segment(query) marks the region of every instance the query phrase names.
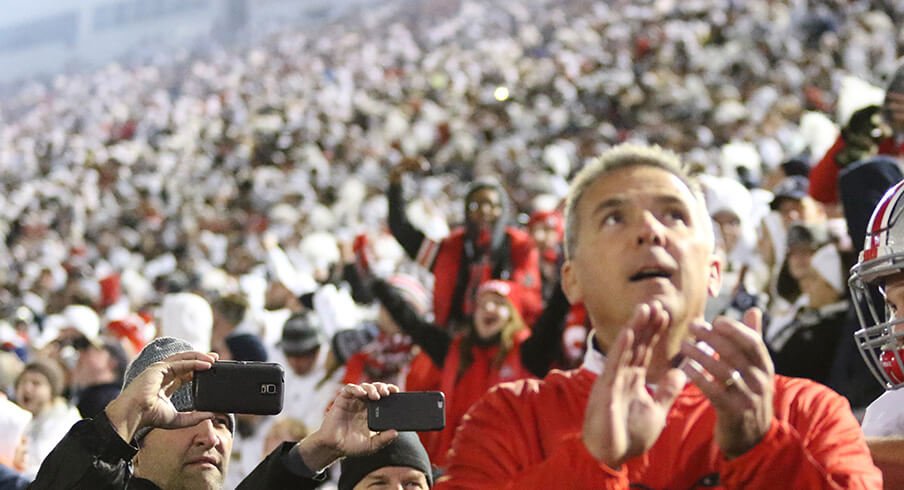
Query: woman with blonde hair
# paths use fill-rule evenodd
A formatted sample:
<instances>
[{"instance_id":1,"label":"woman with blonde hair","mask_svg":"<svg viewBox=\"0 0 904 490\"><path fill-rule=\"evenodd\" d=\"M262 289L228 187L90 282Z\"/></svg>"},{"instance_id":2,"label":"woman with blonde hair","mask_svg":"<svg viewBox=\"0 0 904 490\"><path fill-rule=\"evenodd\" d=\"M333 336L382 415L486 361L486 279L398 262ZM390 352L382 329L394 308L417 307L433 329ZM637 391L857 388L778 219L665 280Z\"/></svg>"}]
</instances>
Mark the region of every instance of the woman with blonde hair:
<instances>
[{"instance_id":1,"label":"woman with blonde hair","mask_svg":"<svg viewBox=\"0 0 904 490\"><path fill-rule=\"evenodd\" d=\"M446 427L440 433L420 434L432 462L439 467L443 466L455 431L465 413L484 393L497 383L529 377L533 377L521 361L520 347L530 333L519 311L511 282L496 280L487 281L478 288L474 314L466 329L454 335L442 328L421 318L406 302L396 288L379 279L374 285L374 293L402 330L409 335L431 360L435 384L446 395Z\"/></svg>"}]
</instances>

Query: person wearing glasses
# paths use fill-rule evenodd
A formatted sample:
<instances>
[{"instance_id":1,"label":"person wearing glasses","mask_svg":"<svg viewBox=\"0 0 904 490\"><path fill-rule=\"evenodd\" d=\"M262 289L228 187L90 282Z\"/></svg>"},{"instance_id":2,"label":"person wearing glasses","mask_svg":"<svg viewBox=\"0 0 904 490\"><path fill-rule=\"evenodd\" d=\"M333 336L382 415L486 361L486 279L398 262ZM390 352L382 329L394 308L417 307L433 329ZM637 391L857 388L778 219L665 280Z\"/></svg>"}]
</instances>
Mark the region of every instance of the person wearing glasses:
<instances>
[{"instance_id":1,"label":"person wearing glasses","mask_svg":"<svg viewBox=\"0 0 904 490\"><path fill-rule=\"evenodd\" d=\"M392 234L410 257L432 272L435 278L433 308L435 323L443 327L465 326L475 310L477 290L482 283L492 279L511 280L521 300L522 314L530 325L542 309L542 285L539 266L539 253L528 233L509 225L509 201L505 189L494 179L478 179L469 186L464 199L464 224L439 241L432 240L410 222L406 214L402 178L406 174L426 170L426 162L421 159L407 158L391 169L389 176L390 185L388 191L389 213L389 226Z\"/></svg>"}]
</instances>

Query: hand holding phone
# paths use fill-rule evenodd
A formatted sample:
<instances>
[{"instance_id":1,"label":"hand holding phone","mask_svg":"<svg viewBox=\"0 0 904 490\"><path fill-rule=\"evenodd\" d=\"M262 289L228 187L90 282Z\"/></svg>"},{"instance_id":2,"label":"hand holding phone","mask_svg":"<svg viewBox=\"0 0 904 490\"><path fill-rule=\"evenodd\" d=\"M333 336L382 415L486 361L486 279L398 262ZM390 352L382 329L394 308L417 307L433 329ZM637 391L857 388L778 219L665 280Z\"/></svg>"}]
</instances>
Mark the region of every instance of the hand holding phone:
<instances>
[{"instance_id":1,"label":"hand holding phone","mask_svg":"<svg viewBox=\"0 0 904 490\"><path fill-rule=\"evenodd\" d=\"M444 393L437 391L430 392L402 392L394 393L384 397L379 400L367 402L368 424L369 429L375 431L383 431L391 429L402 431L435 431L442 430L445 426L445 402Z\"/></svg>"},{"instance_id":2,"label":"hand holding phone","mask_svg":"<svg viewBox=\"0 0 904 490\"><path fill-rule=\"evenodd\" d=\"M195 372L193 382L193 391L195 410L228 413L267 415L275 415L282 411L284 396L284 369L277 363L240 361L218 361L208 370Z\"/></svg>"}]
</instances>

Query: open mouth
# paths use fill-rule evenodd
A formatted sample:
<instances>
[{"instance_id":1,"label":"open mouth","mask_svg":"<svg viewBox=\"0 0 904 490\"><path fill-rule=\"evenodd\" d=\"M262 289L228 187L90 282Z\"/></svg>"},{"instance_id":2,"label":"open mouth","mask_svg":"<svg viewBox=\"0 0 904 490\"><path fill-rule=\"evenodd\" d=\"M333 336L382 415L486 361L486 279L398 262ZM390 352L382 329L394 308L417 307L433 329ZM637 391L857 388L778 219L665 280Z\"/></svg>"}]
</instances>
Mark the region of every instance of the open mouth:
<instances>
[{"instance_id":1,"label":"open mouth","mask_svg":"<svg viewBox=\"0 0 904 490\"><path fill-rule=\"evenodd\" d=\"M485 314L483 318L485 324L489 325L493 325L498 321L500 317L498 315L492 314Z\"/></svg>"},{"instance_id":2,"label":"open mouth","mask_svg":"<svg viewBox=\"0 0 904 490\"><path fill-rule=\"evenodd\" d=\"M642 269L629 277L630 282L636 282L651 279L670 279L672 276L672 272L664 268L650 267Z\"/></svg>"}]
</instances>

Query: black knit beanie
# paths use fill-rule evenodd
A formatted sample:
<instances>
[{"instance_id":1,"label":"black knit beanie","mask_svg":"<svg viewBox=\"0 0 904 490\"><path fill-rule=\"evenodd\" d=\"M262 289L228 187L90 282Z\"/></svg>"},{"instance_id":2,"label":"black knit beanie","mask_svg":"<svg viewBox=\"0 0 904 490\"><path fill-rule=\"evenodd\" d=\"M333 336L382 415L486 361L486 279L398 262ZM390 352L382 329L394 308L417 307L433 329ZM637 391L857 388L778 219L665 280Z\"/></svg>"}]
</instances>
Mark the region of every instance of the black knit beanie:
<instances>
[{"instance_id":1,"label":"black knit beanie","mask_svg":"<svg viewBox=\"0 0 904 490\"><path fill-rule=\"evenodd\" d=\"M432 487L433 481L430 459L415 432L401 432L395 440L374 453L362 456L348 457L341 461L341 474L338 484L338 490L350 490L371 472L384 467L395 466L409 467L424 473L428 482L428 486Z\"/></svg>"}]
</instances>

